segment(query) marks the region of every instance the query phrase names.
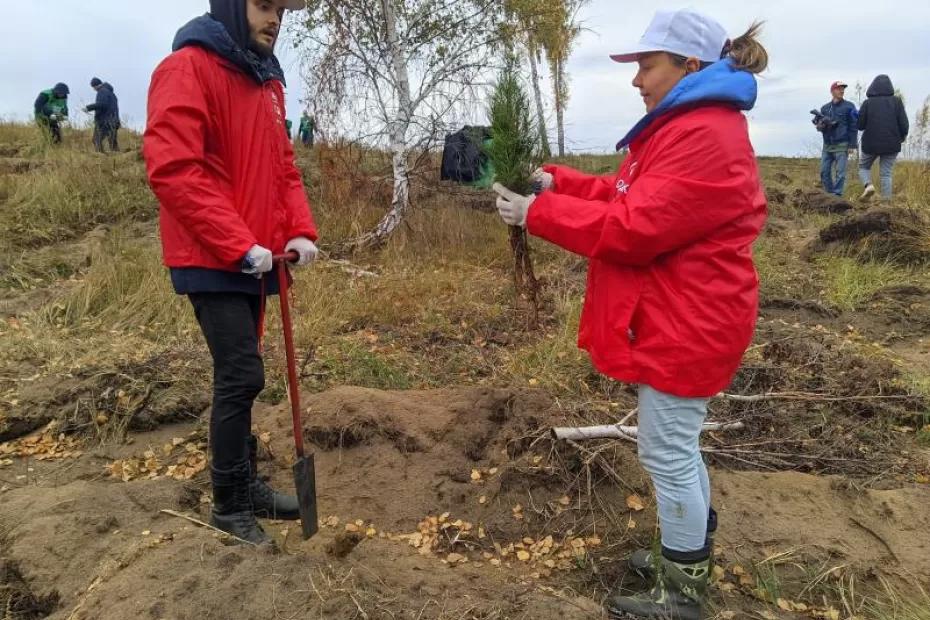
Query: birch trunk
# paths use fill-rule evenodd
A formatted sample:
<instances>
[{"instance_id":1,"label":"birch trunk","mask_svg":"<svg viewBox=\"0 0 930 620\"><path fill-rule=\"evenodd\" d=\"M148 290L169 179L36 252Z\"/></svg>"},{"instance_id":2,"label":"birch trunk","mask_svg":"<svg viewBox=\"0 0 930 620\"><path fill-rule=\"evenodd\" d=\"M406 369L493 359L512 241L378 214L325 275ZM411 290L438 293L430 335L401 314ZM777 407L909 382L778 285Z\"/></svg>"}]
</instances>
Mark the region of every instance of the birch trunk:
<instances>
[{"instance_id":1,"label":"birch trunk","mask_svg":"<svg viewBox=\"0 0 930 620\"><path fill-rule=\"evenodd\" d=\"M564 70L561 59L557 64L553 71L555 82L554 88L556 96L555 100L557 127L558 151L559 157L565 157L564 111L564 90L563 92Z\"/></svg>"},{"instance_id":2,"label":"birch trunk","mask_svg":"<svg viewBox=\"0 0 930 620\"><path fill-rule=\"evenodd\" d=\"M552 156L549 143L541 92L539 84L539 77L537 61L537 47L531 38L527 43L527 47L531 70L531 78L537 112L537 120L542 156L547 159Z\"/></svg>"},{"instance_id":3,"label":"birch trunk","mask_svg":"<svg viewBox=\"0 0 930 620\"><path fill-rule=\"evenodd\" d=\"M382 245L395 229L401 224L409 209L410 201L410 183L406 137L413 111L413 106L405 50L398 37L395 12L390 0L381 0L384 17L389 52L391 56L394 86L397 103L395 115L390 124L389 135L394 182L391 208L374 229L359 239L355 246L361 248L370 248Z\"/></svg>"}]
</instances>

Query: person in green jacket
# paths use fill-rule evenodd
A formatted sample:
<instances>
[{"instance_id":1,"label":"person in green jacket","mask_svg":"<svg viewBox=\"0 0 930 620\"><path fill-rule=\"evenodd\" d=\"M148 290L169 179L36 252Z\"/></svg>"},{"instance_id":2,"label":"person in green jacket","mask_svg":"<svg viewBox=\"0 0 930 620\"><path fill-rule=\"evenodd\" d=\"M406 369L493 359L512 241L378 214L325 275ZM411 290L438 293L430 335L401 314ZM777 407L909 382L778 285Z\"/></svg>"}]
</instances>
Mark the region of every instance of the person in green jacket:
<instances>
[{"instance_id":1,"label":"person in green jacket","mask_svg":"<svg viewBox=\"0 0 930 620\"><path fill-rule=\"evenodd\" d=\"M298 133L301 143L308 148L312 148L314 143L315 120L309 113L304 112L301 118Z\"/></svg>"},{"instance_id":2,"label":"person in green jacket","mask_svg":"<svg viewBox=\"0 0 930 620\"><path fill-rule=\"evenodd\" d=\"M67 85L63 83L58 83L53 88L40 92L34 104L35 119L37 123L46 133L54 144L62 142L61 122L68 119L68 112L67 99L70 91Z\"/></svg>"}]
</instances>

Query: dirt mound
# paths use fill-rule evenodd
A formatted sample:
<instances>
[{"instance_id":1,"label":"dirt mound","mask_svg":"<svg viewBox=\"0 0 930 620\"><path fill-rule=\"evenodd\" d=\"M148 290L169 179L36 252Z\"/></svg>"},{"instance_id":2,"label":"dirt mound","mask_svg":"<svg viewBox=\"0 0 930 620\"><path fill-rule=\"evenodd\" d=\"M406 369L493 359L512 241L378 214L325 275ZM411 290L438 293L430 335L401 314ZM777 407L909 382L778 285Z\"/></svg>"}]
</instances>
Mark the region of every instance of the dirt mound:
<instances>
[{"instance_id":1,"label":"dirt mound","mask_svg":"<svg viewBox=\"0 0 930 620\"><path fill-rule=\"evenodd\" d=\"M548 440L547 430L565 416L543 393L484 388L396 393L344 386L306 399L305 437L315 445L321 516L336 515L342 520L374 522L379 529L408 531L426 516L446 514L483 527L488 539L480 544L493 548L493 540L512 542L537 535L542 524L547 524L547 533L582 535L575 513L558 502L585 491L574 479L585 470L583 465L573 464L567 472L562 463L579 457L570 447L564 454ZM290 415L286 406L257 411L254 422L262 432L270 432L270 451L282 466L291 463L293 450ZM611 500L622 505L628 492L644 493L649 489L631 450L624 445L615 466L630 479L626 489L610 489ZM605 474L594 474L593 484L604 480ZM522 506L523 513L514 518L513 507ZM593 521L584 526L593 532L598 524Z\"/></svg>"},{"instance_id":2,"label":"dirt mound","mask_svg":"<svg viewBox=\"0 0 930 620\"><path fill-rule=\"evenodd\" d=\"M0 145L0 158L18 158L22 152L28 148L28 144L18 143L4 143Z\"/></svg>"},{"instance_id":3,"label":"dirt mound","mask_svg":"<svg viewBox=\"0 0 930 620\"><path fill-rule=\"evenodd\" d=\"M0 156L0 175L19 174L23 174L40 168L44 165L43 162L32 159L28 159L15 157L4 157Z\"/></svg>"},{"instance_id":4,"label":"dirt mound","mask_svg":"<svg viewBox=\"0 0 930 620\"><path fill-rule=\"evenodd\" d=\"M190 370L190 358L185 353L163 353L139 362L129 362L106 368L88 367L64 376L50 375L19 382L15 406L0 412L0 442L11 441L45 426L52 421L58 422L62 432L79 431L93 436L98 440L122 440L128 431L151 430L162 424L197 418L210 402L202 389L190 389L196 383L197 373Z\"/></svg>"},{"instance_id":5,"label":"dirt mound","mask_svg":"<svg viewBox=\"0 0 930 620\"><path fill-rule=\"evenodd\" d=\"M930 575L930 542L924 534L930 526L930 514L926 510L930 497L930 489L913 487L896 490L864 490L848 485L843 479L818 477L792 472L769 474L733 473L718 471L713 476L717 506L721 514L719 544L726 562L746 564L787 551L791 559L779 558L786 565L794 562L808 566L834 567L840 565L862 574L881 572L914 583L928 583ZM810 574L795 573L801 588L810 584Z\"/></svg>"},{"instance_id":6,"label":"dirt mound","mask_svg":"<svg viewBox=\"0 0 930 620\"><path fill-rule=\"evenodd\" d=\"M715 417L743 421L747 427L736 440L710 437L706 447L712 461L732 467L775 471L794 470L823 474L843 474L895 486L912 481L915 475L928 473L930 465L914 448L913 429L919 426L928 404L923 396L913 392L897 367L887 359L858 352L855 343L823 328L817 329L774 319L760 322L757 331L757 344L750 352L731 389L735 393L757 397L741 400L716 400L710 405Z\"/></svg>"},{"instance_id":7,"label":"dirt mound","mask_svg":"<svg viewBox=\"0 0 930 620\"><path fill-rule=\"evenodd\" d=\"M840 197L817 190L796 189L788 198L788 202L793 206L802 211L823 214L843 214L854 209L853 204Z\"/></svg>"},{"instance_id":8,"label":"dirt mound","mask_svg":"<svg viewBox=\"0 0 930 620\"><path fill-rule=\"evenodd\" d=\"M25 580L17 563L0 557L0 609L4 609L4 618L19 620L39 620L48 616L58 605L59 596L56 591L46 596L36 596Z\"/></svg>"},{"instance_id":9,"label":"dirt mound","mask_svg":"<svg viewBox=\"0 0 930 620\"><path fill-rule=\"evenodd\" d=\"M210 512L188 486L169 479L120 481L73 468L80 479L53 487L36 475L35 484L5 491L0 509L0 530L10 533L5 555L19 564L32 592L60 596L61 604L49 618L229 618L233 610L248 618L266 617L267 609L304 610L313 617L475 618L599 618L599 606L590 600L534 585L551 573L569 574L614 542L629 539L625 488L601 495L623 523L618 530L597 529L611 520L591 517L591 506L567 484L558 456L533 443L535 434L543 435L558 410L543 394L484 389L396 393L343 387L332 392L307 397L306 437L314 442L323 531L310 542L300 541L292 524L269 524L283 552L277 554L226 546L209 531L160 512L163 508L192 511L203 520ZM292 484L288 463L292 449L287 406L259 408L254 418L264 446L262 470L284 489ZM361 541L343 560L326 553L337 537L361 529ZM166 438L137 434L139 446L160 446ZM600 487L607 480L596 474L589 482ZM631 467L635 456L624 446Z\"/></svg>"},{"instance_id":10,"label":"dirt mound","mask_svg":"<svg viewBox=\"0 0 930 620\"><path fill-rule=\"evenodd\" d=\"M924 213L914 210L891 207L879 207L860 214L852 215L823 229L806 251L807 255L838 247L843 248L858 256L873 260L888 260L902 264L926 264L930 259L930 221Z\"/></svg>"},{"instance_id":11,"label":"dirt mound","mask_svg":"<svg viewBox=\"0 0 930 620\"><path fill-rule=\"evenodd\" d=\"M894 286L880 289L859 309L881 322L885 332L885 338L891 340L905 338L924 338L930 331L930 290L917 286Z\"/></svg>"}]
</instances>

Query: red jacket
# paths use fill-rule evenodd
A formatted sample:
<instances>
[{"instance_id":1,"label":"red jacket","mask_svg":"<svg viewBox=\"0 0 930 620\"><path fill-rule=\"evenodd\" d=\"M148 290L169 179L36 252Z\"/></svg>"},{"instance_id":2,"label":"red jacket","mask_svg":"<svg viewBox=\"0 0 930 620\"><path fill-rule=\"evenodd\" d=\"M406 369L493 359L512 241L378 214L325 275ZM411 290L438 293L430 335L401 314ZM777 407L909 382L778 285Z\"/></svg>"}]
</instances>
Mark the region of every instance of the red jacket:
<instances>
[{"instance_id":1,"label":"red jacket","mask_svg":"<svg viewBox=\"0 0 930 620\"><path fill-rule=\"evenodd\" d=\"M317 234L291 145L285 131L284 89L278 80L266 80L262 85L228 60L199 46L188 46L173 53L162 62L153 74L148 101L148 119L143 148L150 184L161 205L160 218L164 263L170 267L195 267L240 272L242 258L256 243L280 254L289 240L300 235L315 241Z\"/></svg>"},{"instance_id":2,"label":"red jacket","mask_svg":"<svg viewBox=\"0 0 930 620\"><path fill-rule=\"evenodd\" d=\"M579 332L579 346L589 351L594 365L606 375L625 382L648 385L658 390L682 397L711 397L729 385L753 336L758 304L758 278L752 260L752 246L766 220L766 203L744 116L731 106L715 104L666 113L654 121L634 139L617 175L589 176L563 166L545 166L554 175L555 191L544 192L531 204L527 224L529 232L590 259L586 297Z\"/></svg>"}]
</instances>

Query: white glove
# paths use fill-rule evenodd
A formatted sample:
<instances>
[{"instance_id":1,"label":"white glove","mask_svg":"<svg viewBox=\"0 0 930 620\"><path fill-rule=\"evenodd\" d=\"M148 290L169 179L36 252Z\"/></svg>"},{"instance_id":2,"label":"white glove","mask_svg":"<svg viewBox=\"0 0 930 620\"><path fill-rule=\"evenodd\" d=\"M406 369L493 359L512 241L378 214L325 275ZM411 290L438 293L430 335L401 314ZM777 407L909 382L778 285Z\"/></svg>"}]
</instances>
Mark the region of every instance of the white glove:
<instances>
[{"instance_id":1,"label":"white glove","mask_svg":"<svg viewBox=\"0 0 930 620\"><path fill-rule=\"evenodd\" d=\"M554 188L554 177L552 174L545 171L541 168L537 168L531 175L531 180L534 192L537 194Z\"/></svg>"},{"instance_id":2,"label":"white glove","mask_svg":"<svg viewBox=\"0 0 930 620\"><path fill-rule=\"evenodd\" d=\"M51 114L50 113L49 118L51 121L55 121L59 120L59 118L57 114Z\"/></svg>"},{"instance_id":3,"label":"white glove","mask_svg":"<svg viewBox=\"0 0 930 620\"><path fill-rule=\"evenodd\" d=\"M508 189L499 183L495 183L492 188L499 196L496 203L499 212L502 218L508 225L524 227L526 225L527 213L536 196L523 196Z\"/></svg>"},{"instance_id":4,"label":"white glove","mask_svg":"<svg viewBox=\"0 0 930 620\"><path fill-rule=\"evenodd\" d=\"M296 266L304 266L314 261L318 256L319 250L315 244L310 240L304 237L296 237L288 242L285 248L285 252L296 251L299 257Z\"/></svg>"},{"instance_id":5,"label":"white glove","mask_svg":"<svg viewBox=\"0 0 930 620\"><path fill-rule=\"evenodd\" d=\"M253 275L257 278L261 278L262 274L270 272L273 267L273 255L271 251L257 244L249 250L244 259L242 265L242 272L248 274Z\"/></svg>"}]
</instances>

